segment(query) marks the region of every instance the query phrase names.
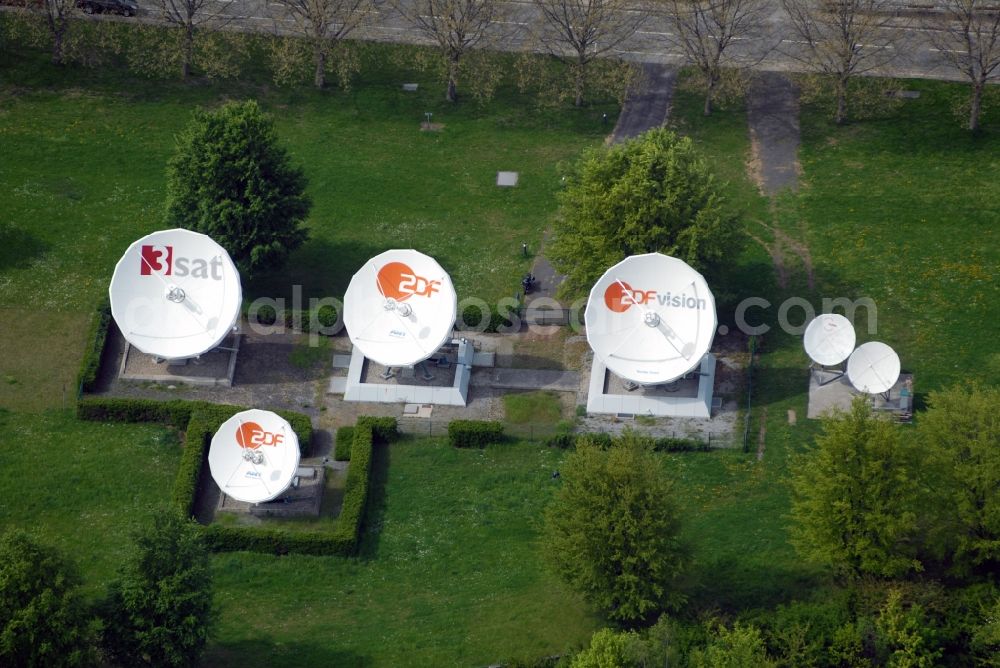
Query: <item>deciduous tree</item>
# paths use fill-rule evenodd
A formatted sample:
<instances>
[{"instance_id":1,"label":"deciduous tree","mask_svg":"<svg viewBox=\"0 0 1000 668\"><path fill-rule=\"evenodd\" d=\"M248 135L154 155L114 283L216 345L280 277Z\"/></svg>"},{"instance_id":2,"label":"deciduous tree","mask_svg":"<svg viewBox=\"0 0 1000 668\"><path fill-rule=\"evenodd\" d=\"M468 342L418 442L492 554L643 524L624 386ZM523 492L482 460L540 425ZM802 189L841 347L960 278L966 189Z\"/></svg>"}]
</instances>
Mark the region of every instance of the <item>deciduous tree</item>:
<instances>
[{"instance_id":1,"label":"deciduous tree","mask_svg":"<svg viewBox=\"0 0 1000 668\"><path fill-rule=\"evenodd\" d=\"M305 41L311 52L313 64L313 82L316 89L322 89L326 83L326 73L332 59L337 58L337 49L355 30L369 20L375 7L374 0L275 0L274 5L283 9L290 20L290 25L293 33ZM287 29L287 24L282 24L282 29Z\"/></svg>"},{"instance_id":2,"label":"deciduous tree","mask_svg":"<svg viewBox=\"0 0 1000 668\"><path fill-rule=\"evenodd\" d=\"M406 21L434 44L444 61L447 79L446 101L457 102L461 63L471 50L485 48L495 43L503 33L499 27L507 13L507 5L497 0L394 0L394 8Z\"/></svg>"},{"instance_id":3,"label":"deciduous tree","mask_svg":"<svg viewBox=\"0 0 1000 668\"><path fill-rule=\"evenodd\" d=\"M273 120L263 112L255 101L227 104L215 111L196 111L192 121L179 137L176 153L169 163L166 220L168 225L192 229L209 235L225 247L244 274L250 276L256 269L279 267L289 253L304 242L308 234L301 224L312 205L305 193L306 180L302 170L292 166L286 151L279 146Z\"/></svg>"},{"instance_id":4,"label":"deciduous tree","mask_svg":"<svg viewBox=\"0 0 1000 668\"><path fill-rule=\"evenodd\" d=\"M0 665L29 667L82 666L95 664L93 626L80 594L81 580L76 566L56 550L38 542L22 531L12 530L0 537Z\"/></svg>"},{"instance_id":5,"label":"deciduous tree","mask_svg":"<svg viewBox=\"0 0 1000 668\"><path fill-rule=\"evenodd\" d=\"M613 619L623 621L635 621L679 604L683 598L675 588L675 581L686 563L686 555L679 538L680 514L673 497L672 485L648 441L627 433L606 450L585 439L578 443L576 451L567 457L562 472L562 486L545 512L544 556L562 578Z\"/></svg>"},{"instance_id":6,"label":"deciduous tree","mask_svg":"<svg viewBox=\"0 0 1000 668\"><path fill-rule=\"evenodd\" d=\"M979 128L983 91L990 82L1000 79L1000 12L995 3L988 0L943 0L936 4L943 12L927 15L923 21L926 33L938 51L970 84L970 91L968 115L968 128L974 131Z\"/></svg>"},{"instance_id":7,"label":"deciduous tree","mask_svg":"<svg viewBox=\"0 0 1000 668\"><path fill-rule=\"evenodd\" d=\"M655 129L625 143L586 151L566 176L566 186L559 195L560 209L554 225L553 241L547 252L555 267L568 277L561 288L565 296L584 294L607 268L630 255L660 251L680 258L704 272L740 252L744 238L738 218L728 210L714 175L689 138L681 138L666 129Z\"/></svg>"},{"instance_id":8,"label":"deciduous tree","mask_svg":"<svg viewBox=\"0 0 1000 668\"><path fill-rule=\"evenodd\" d=\"M587 85L588 68L595 59L614 57L619 46L632 37L648 18L648 11L643 5L623 0L589 0L582 2L575 0L532 0L543 18L535 33L545 51L569 64L573 72L574 102L577 107L582 106Z\"/></svg>"},{"instance_id":9,"label":"deciduous tree","mask_svg":"<svg viewBox=\"0 0 1000 668\"><path fill-rule=\"evenodd\" d=\"M949 559L961 570L1000 564L1000 389L972 386L954 388L932 393L929 398L929 408L919 421L918 431L928 464L935 472L934 489L942 493L938 496L940 516L938 523L950 533L945 537Z\"/></svg>"},{"instance_id":10,"label":"deciduous tree","mask_svg":"<svg viewBox=\"0 0 1000 668\"><path fill-rule=\"evenodd\" d=\"M136 533L134 549L123 566L118 579L111 584L106 606L105 649L109 657L123 665L188 666L195 664L200 656L211 631L213 619L213 594L209 555L196 524L169 510L154 517L149 525Z\"/></svg>"},{"instance_id":11,"label":"deciduous tree","mask_svg":"<svg viewBox=\"0 0 1000 668\"><path fill-rule=\"evenodd\" d=\"M765 21L771 6L767 0L667 0L666 8L673 30L668 40L682 49L688 62L698 71L704 94L704 115L710 115L718 86L726 69L741 70L757 64L771 51L766 38ZM733 46L742 46L743 50L737 53Z\"/></svg>"},{"instance_id":12,"label":"deciduous tree","mask_svg":"<svg viewBox=\"0 0 1000 668\"><path fill-rule=\"evenodd\" d=\"M904 442L898 426L874 414L864 398L857 398L848 413L824 421L823 431L812 450L796 459L792 469L792 541L801 556L812 562L830 566L842 574L853 576L867 574L884 577L897 577L923 568L916 557L921 496L916 447Z\"/></svg>"},{"instance_id":13,"label":"deciduous tree","mask_svg":"<svg viewBox=\"0 0 1000 668\"><path fill-rule=\"evenodd\" d=\"M836 104L834 119L840 125L848 119L848 82L855 76L876 72L892 63L898 57L904 24L897 14L895 0L781 0L789 18L789 26L796 39L789 41L784 53L805 66L807 70L828 76L832 79Z\"/></svg>"}]
</instances>

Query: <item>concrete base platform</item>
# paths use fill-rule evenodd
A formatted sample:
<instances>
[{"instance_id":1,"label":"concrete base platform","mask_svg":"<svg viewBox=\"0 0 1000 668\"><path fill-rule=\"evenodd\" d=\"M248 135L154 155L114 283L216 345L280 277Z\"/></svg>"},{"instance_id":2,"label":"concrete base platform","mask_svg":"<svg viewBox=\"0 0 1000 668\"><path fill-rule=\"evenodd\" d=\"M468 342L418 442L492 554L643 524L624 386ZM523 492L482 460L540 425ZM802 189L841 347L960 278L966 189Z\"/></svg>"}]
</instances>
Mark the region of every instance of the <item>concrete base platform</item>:
<instances>
[{"instance_id":1,"label":"concrete base platform","mask_svg":"<svg viewBox=\"0 0 1000 668\"><path fill-rule=\"evenodd\" d=\"M177 362L157 361L153 356L143 353L126 342L119 370L119 378L127 380L149 381L169 383L185 383L193 385L232 387L236 361L242 337L237 331L228 335L219 346L195 358Z\"/></svg>"},{"instance_id":2,"label":"concrete base platform","mask_svg":"<svg viewBox=\"0 0 1000 668\"><path fill-rule=\"evenodd\" d=\"M220 494L216 512L226 512L263 517L274 517L319 516L325 484L325 468L321 466L299 466L301 473L313 472L311 475L297 475L293 480L292 486L277 498L269 502L253 504L235 500L224 493Z\"/></svg>"},{"instance_id":3,"label":"concrete base platform","mask_svg":"<svg viewBox=\"0 0 1000 668\"><path fill-rule=\"evenodd\" d=\"M393 368L391 377L385 378L382 372L389 371L364 357L358 348L354 347L343 392L345 401L388 403L434 404L463 406L467 404L469 383L474 355L474 345L465 339L452 339L446 348L451 347L453 351L437 353L437 359L446 359L442 366L437 366L428 361L424 369L429 376L412 368ZM330 391L334 391L342 386L331 381Z\"/></svg>"},{"instance_id":4,"label":"concrete base platform","mask_svg":"<svg viewBox=\"0 0 1000 668\"><path fill-rule=\"evenodd\" d=\"M675 383L652 386L639 386L630 391L618 377L608 371L605 365L594 356L587 402L587 412L597 414L632 415L642 415L658 417L681 417L711 419L716 362L716 357L709 352L702 360L698 373Z\"/></svg>"},{"instance_id":5,"label":"concrete base platform","mask_svg":"<svg viewBox=\"0 0 1000 668\"><path fill-rule=\"evenodd\" d=\"M892 412L899 419L908 420L912 413L912 392L913 375L906 373L901 374L897 382L890 390L888 400L881 395L869 395L861 393L851 385L846 375L832 380L833 373L828 371L813 370L810 374L807 417L811 419L819 419L839 411L844 412L849 411L854 398L858 396L869 397L875 410ZM819 383L829 381L823 385Z\"/></svg>"}]
</instances>

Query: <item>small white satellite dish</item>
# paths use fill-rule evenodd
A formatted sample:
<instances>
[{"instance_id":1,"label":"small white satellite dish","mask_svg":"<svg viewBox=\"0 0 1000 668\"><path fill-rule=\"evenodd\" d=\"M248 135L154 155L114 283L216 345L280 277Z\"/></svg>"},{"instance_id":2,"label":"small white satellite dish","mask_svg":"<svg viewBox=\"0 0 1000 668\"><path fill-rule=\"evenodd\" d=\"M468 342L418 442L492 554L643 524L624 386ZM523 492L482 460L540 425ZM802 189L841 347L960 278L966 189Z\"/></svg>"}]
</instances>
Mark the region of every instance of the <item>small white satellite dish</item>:
<instances>
[{"instance_id":1,"label":"small white satellite dish","mask_svg":"<svg viewBox=\"0 0 1000 668\"><path fill-rule=\"evenodd\" d=\"M592 288L585 315L588 342L596 355L611 371L625 379L648 385L668 382L679 378L699 365L710 348L718 325L714 297L702 275L681 260L657 253L629 257L610 268Z\"/></svg>"},{"instance_id":2,"label":"small white satellite dish","mask_svg":"<svg viewBox=\"0 0 1000 668\"><path fill-rule=\"evenodd\" d=\"M457 297L449 275L433 258L413 250L388 250L371 259L352 277L344 298L344 323L351 341L368 358L387 367L412 366L430 357L450 338L457 314Z\"/></svg>"},{"instance_id":3,"label":"small white satellite dish","mask_svg":"<svg viewBox=\"0 0 1000 668\"><path fill-rule=\"evenodd\" d=\"M299 464L300 454L298 439L288 422L273 412L256 409L236 413L223 423L212 439L208 459L212 477L224 493L234 499L249 503L261 503L275 499L289 487Z\"/></svg>"},{"instance_id":4,"label":"small white satellite dish","mask_svg":"<svg viewBox=\"0 0 1000 668\"><path fill-rule=\"evenodd\" d=\"M839 364L848 358L854 349L856 338L855 331L851 322L843 315L828 313L819 315L810 322L805 331L803 341L806 352L812 361L823 366L831 366Z\"/></svg>"},{"instance_id":5,"label":"small white satellite dish","mask_svg":"<svg viewBox=\"0 0 1000 668\"><path fill-rule=\"evenodd\" d=\"M152 233L132 243L117 264L109 288L112 314L125 339L143 353L169 360L195 357L219 345L236 324L239 317L242 297L239 273L225 249L206 235L183 229L171 229Z\"/></svg>"},{"instance_id":6,"label":"small white satellite dish","mask_svg":"<svg viewBox=\"0 0 1000 668\"><path fill-rule=\"evenodd\" d=\"M847 363L847 375L853 387L862 392L870 394L876 394L888 392L897 382L901 368L899 357L895 351L885 343L872 341L859 346L850 356Z\"/></svg>"}]
</instances>

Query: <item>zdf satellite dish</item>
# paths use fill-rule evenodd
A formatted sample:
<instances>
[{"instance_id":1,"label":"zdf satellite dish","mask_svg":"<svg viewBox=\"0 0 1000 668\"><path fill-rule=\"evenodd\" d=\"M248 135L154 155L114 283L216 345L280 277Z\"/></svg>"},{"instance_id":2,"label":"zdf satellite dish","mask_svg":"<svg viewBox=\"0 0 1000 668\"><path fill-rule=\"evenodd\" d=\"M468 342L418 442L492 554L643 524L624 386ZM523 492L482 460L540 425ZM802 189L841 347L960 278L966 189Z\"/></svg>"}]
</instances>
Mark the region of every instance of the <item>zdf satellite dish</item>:
<instances>
[{"instance_id":1,"label":"zdf satellite dish","mask_svg":"<svg viewBox=\"0 0 1000 668\"><path fill-rule=\"evenodd\" d=\"M354 274L345 294L344 307L344 323L351 341L368 358L385 366L412 366L430 357L450 338L457 314L456 294L449 275L433 258L413 250L389 250L371 259Z\"/></svg>"},{"instance_id":2,"label":"zdf satellite dish","mask_svg":"<svg viewBox=\"0 0 1000 668\"><path fill-rule=\"evenodd\" d=\"M212 439L208 458L211 475L223 493L238 501L257 503L273 500L288 488L299 464L300 454L298 439L288 422L273 412L256 409L236 413L223 423Z\"/></svg>"},{"instance_id":3,"label":"zdf satellite dish","mask_svg":"<svg viewBox=\"0 0 1000 668\"><path fill-rule=\"evenodd\" d=\"M851 322L845 316L829 313L820 315L810 322L805 331L803 341L805 351L812 361L822 366L831 366L839 364L848 358L854 349L856 338L855 331Z\"/></svg>"},{"instance_id":4,"label":"zdf satellite dish","mask_svg":"<svg viewBox=\"0 0 1000 668\"><path fill-rule=\"evenodd\" d=\"M644 384L664 383L677 379L697 366L711 347L717 325L715 300L703 276L681 260L657 253L629 257L610 268L592 288L585 314L588 341L596 356L613 372L625 379Z\"/></svg>"},{"instance_id":5,"label":"zdf satellite dish","mask_svg":"<svg viewBox=\"0 0 1000 668\"><path fill-rule=\"evenodd\" d=\"M219 345L236 324L239 316L242 297L239 273L227 252L208 236L185 229L174 229L152 233L132 243L117 264L109 287L112 315L126 340L144 353L168 360L195 357Z\"/></svg>"},{"instance_id":6,"label":"zdf satellite dish","mask_svg":"<svg viewBox=\"0 0 1000 668\"><path fill-rule=\"evenodd\" d=\"M862 392L870 394L886 393L894 386L898 379L901 368L899 357L893 349L885 343L872 341L859 346L851 355L847 363L847 375L853 387Z\"/></svg>"}]
</instances>

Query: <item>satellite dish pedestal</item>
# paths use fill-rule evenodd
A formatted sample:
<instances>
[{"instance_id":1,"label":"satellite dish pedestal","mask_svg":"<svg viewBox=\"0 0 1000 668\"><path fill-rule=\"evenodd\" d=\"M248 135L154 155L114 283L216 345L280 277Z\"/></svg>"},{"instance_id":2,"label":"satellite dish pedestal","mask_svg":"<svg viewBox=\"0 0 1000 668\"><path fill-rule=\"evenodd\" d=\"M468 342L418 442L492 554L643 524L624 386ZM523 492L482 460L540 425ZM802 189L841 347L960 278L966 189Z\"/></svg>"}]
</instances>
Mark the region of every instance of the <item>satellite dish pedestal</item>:
<instances>
[{"instance_id":1,"label":"satellite dish pedestal","mask_svg":"<svg viewBox=\"0 0 1000 668\"><path fill-rule=\"evenodd\" d=\"M824 386L842 378L847 371L839 366L831 368L814 362L810 366L810 371L817 379L818 386ZM830 374L827 378L826 374Z\"/></svg>"},{"instance_id":2,"label":"satellite dish pedestal","mask_svg":"<svg viewBox=\"0 0 1000 668\"><path fill-rule=\"evenodd\" d=\"M629 257L608 269L592 288L585 313L587 339L594 354L587 404L588 413L711 418L716 360L710 351L718 323L714 298L703 276L681 260L658 253L649 253Z\"/></svg>"},{"instance_id":3,"label":"satellite dish pedestal","mask_svg":"<svg viewBox=\"0 0 1000 668\"><path fill-rule=\"evenodd\" d=\"M332 378L329 393L343 393L346 401L459 405L465 406L474 351L472 345L452 338L457 315L457 297L450 277L435 259L411 249L396 249L384 252L372 258L353 275L344 297L344 324L353 346L347 377ZM447 376L430 385L436 378L425 361L445 355L455 355L454 378ZM442 368L451 368L451 360L437 365ZM447 346L450 350L444 354L441 349ZM443 385L452 380L451 388Z\"/></svg>"}]
</instances>

